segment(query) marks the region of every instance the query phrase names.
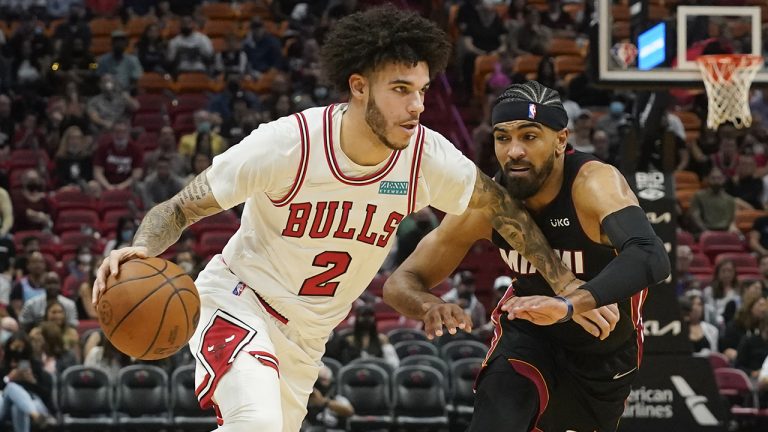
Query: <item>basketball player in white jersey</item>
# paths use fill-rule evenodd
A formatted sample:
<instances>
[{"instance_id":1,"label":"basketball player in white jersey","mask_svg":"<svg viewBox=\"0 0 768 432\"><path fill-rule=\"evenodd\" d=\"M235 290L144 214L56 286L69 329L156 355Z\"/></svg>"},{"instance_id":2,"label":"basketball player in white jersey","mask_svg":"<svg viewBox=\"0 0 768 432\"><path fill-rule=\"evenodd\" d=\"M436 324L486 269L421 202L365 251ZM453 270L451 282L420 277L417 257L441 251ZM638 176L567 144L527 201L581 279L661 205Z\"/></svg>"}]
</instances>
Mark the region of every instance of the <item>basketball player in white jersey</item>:
<instances>
[{"instance_id":1,"label":"basketball player in white jersey","mask_svg":"<svg viewBox=\"0 0 768 432\"><path fill-rule=\"evenodd\" d=\"M442 136L418 124L430 78L445 67L451 48L444 33L433 23L411 13L385 7L351 15L334 24L322 51L324 70L330 81L349 93L349 102L305 111L260 126L241 142L215 158L212 165L172 199L153 207L144 218L131 247L113 251L101 266L93 289L96 303L109 274L117 274L120 261L158 255L177 241L183 229L200 219L245 202L241 226L219 255L214 256L195 282L201 297L201 317L190 347L197 361L196 392L202 407L216 407L220 431L297 432L305 415L308 397L316 380L327 337L347 315L353 302L372 280L391 247L398 224L407 215L429 205L451 214L460 214L468 208L482 209L503 237L535 265L553 287L564 288L575 279L550 248L526 211ZM424 303L422 317L432 335L471 329L471 321L456 304Z\"/></svg>"}]
</instances>

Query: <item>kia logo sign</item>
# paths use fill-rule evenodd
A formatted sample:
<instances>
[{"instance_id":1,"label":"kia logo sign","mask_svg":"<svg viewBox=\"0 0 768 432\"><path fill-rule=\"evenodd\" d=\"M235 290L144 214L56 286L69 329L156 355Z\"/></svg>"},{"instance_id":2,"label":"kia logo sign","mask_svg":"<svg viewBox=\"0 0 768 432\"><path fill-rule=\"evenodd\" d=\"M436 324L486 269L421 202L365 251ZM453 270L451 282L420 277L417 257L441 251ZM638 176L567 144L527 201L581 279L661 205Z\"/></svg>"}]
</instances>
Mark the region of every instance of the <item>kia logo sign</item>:
<instances>
[{"instance_id":1,"label":"kia logo sign","mask_svg":"<svg viewBox=\"0 0 768 432\"><path fill-rule=\"evenodd\" d=\"M672 216L670 212L659 213L653 212L647 212L646 214L648 219L651 224L667 223L671 223L672 219Z\"/></svg>"},{"instance_id":2,"label":"kia logo sign","mask_svg":"<svg viewBox=\"0 0 768 432\"><path fill-rule=\"evenodd\" d=\"M664 197L665 195L663 191L658 189L654 189L648 188L650 189L644 189L639 191L638 196L643 199L650 201L655 201L660 199Z\"/></svg>"}]
</instances>

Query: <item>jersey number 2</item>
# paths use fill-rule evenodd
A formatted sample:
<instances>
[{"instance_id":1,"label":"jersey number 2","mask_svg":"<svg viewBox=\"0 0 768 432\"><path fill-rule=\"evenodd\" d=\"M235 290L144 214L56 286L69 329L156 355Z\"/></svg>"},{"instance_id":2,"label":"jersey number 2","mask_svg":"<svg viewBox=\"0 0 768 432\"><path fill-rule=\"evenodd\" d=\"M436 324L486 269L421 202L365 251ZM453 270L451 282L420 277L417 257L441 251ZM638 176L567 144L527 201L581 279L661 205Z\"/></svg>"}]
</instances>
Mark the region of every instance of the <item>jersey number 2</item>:
<instances>
[{"instance_id":1,"label":"jersey number 2","mask_svg":"<svg viewBox=\"0 0 768 432\"><path fill-rule=\"evenodd\" d=\"M351 261L351 257L348 252L326 251L317 255L313 262L313 266L318 267L331 267L326 270L314 276L307 278L302 285L298 295L317 296L334 296L336 290L340 282L331 282L331 280L343 274L347 271Z\"/></svg>"}]
</instances>

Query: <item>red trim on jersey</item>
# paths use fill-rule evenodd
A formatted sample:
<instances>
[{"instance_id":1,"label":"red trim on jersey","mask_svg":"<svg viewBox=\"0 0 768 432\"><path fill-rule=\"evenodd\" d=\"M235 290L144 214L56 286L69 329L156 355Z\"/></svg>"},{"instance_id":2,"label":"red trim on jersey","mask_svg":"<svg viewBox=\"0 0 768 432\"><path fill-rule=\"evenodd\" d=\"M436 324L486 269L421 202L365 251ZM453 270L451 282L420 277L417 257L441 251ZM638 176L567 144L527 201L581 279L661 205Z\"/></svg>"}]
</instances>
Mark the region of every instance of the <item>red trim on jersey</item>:
<instances>
[{"instance_id":1,"label":"red trim on jersey","mask_svg":"<svg viewBox=\"0 0 768 432\"><path fill-rule=\"evenodd\" d=\"M500 318L503 312L500 307L510 298L514 295L514 289L511 284L507 289L507 290L499 301L496 307L492 312L490 319L494 326L494 330L490 348L482 364L482 367L488 366L487 365L489 358L496 348L502 336L503 332L502 326L500 324Z\"/></svg>"},{"instance_id":2,"label":"red trim on jersey","mask_svg":"<svg viewBox=\"0 0 768 432\"><path fill-rule=\"evenodd\" d=\"M282 198L278 200L269 199L277 207L281 207L291 202L298 192L304 181L309 163L309 136L307 123L304 114L300 112L295 114L299 128L301 143L301 157L299 166L292 186L288 193Z\"/></svg>"},{"instance_id":3,"label":"red trim on jersey","mask_svg":"<svg viewBox=\"0 0 768 432\"><path fill-rule=\"evenodd\" d=\"M418 136L417 134L416 145L413 156L410 179L410 184L408 194L408 206L406 215L412 214L415 210L417 188L420 168L421 158L423 153L423 149L425 137L425 134L423 126L419 125Z\"/></svg>"},{"instance_id":4,"label":"red trim on jersey","mask_svg":"<svg viewBox=\"0 0 768 432\"><path fill-rule=\"evenodd\" d=\"M272 368L277 372L278 376L280 376L279 367L279 363L277 359L273 354L263 351L250 351L248 353L257 359L263 365Z\"/></svg>"},{"instance_id":5,"label":"red trim on jersey","mask_svg":"<svg viewBox=\"0 0 768 432\"><path fill-rule=\"evenodd\" d=\"M638 350L637 359L637 367L640 367L642 360L644 337L644 327L642 315L642 309L647 296L648 288L646 288L631 297L631 315L632 323L635 327L636 331L636 341Z\"/></svg>"},{"instance_id":6,"label":"red trim on jersey","mask_svg":"<svg viewBox=\"0 0 768 432\"><path fill-rule=\"evenodd\" d=\"M548 388L543 376L536 366L522 360L512 358L508 358L507 360L517 373L531 380L536 387L539 395L539 408L537 417L532 432L535 432L539 430L536 426L540 419L548 404L549 398L549 393Z\"/></svg>"},{"instance_id":7,"label":"red trim on jersey","mask_svg":"<svg viewBox=\"0 0 768 432\"><path fill-rule=\"evenodd\" d=\"M213 407L215 412L217 424L219 426L223 426L224 422L224 420L222 416L219 408L217 404L213 404Z\"/></svg>"},{"instance_id":8,"label":"red trim on jersey","mask_svg":"<svg viewBox=\"0 0 768 432\"><path fill-rule=\"evenodd\" d=\"M346 176L340 169L336 160L333 145L332 113L335 106L333 103L327 107L323 115L323 125L326 159L331 172L337 180L345 184L355 186L362 186L371 184L381 180L393 169L402 151L393 151L389 158L388 163L377 172L358 178Z\"/></svg>"},{"instance_id":9,"label":"red trim on jersey","mask_svg":"<svg viewBox=\"0 0 768 432\"><path fill-rule=\"evenodd\" d=\"M258 293L255 289L251 288L259 301L268 313L283 324L288 324L289 320L284 316L277 311L265 300Z\"/></svg>"}]
</instances>

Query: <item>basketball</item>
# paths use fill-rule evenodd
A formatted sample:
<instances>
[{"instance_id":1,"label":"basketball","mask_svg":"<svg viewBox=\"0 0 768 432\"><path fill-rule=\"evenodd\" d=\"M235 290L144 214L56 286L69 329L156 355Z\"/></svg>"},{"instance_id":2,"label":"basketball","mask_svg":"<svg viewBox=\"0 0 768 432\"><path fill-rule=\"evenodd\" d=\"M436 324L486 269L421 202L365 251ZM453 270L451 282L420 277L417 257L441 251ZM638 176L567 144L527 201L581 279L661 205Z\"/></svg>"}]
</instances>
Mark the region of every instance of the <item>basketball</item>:
<instances>
[{"instance_id":1,"label":"basketball","mask_svg":"<svg viewBox=\"0 0 768 432\"><path fill-rule=\"evenodd\" d=\"M117 349L126 354L141 360L156 360L171 356L184 346L192 336L200 317L200 302L197 290L191 278L179 267L173 263L160 258L135 259L121 263L117 277L110 275L106 282L107 290L102 295L97 305L99 321L104 334Z\"/></svg>"}]
</instances>

